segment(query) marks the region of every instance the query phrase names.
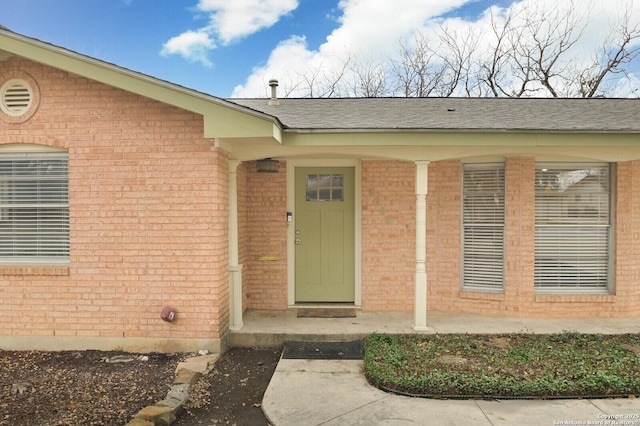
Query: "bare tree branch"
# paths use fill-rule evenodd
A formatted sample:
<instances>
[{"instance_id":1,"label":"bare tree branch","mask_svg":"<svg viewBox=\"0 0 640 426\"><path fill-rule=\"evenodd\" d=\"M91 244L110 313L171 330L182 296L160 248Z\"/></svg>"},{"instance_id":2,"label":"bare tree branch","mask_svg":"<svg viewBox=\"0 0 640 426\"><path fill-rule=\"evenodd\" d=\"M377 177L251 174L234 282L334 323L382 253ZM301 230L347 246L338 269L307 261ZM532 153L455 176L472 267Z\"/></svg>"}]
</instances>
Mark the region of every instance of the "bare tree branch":
<instances>
[{"instance_id":1,"label":"bare tree branch","mask_svg":"<svg viewBox=\"0 0 640 426\"><path fill-rule=\"evenodd\" d=\"M490 22L491 34L494 39L493 43L489 47L487 57L478 60L479 74L478 78L483 85L488 87L489 92L493 97L508 96L514 96L514 90L509 88L511 85L511 80L510 76L514 66L512 62L515 57L515 47L519 39L522 35L522 29L517 27L514 21L519 17L514 8L509 8L503 19L499 19L493 7L490 11ZM523 78L520 90L516 93L521 94L529 80L528 78ZM526 67L519 67L525 77L527 74Z\"/></svg>"},{"instance_id":2,"label":"bare tree branch","mask_svg":"<svg viewBox=\"0 0 640 426\"><path fill-rule=\"evenodd\" d=\"M640 26L637 24L631 27L630 20L630 15L631 11L628 7L619 23L616 32L608 37L604 42L599 51L595 56L592 64L583 70L578 77L578 94L582 97L592 97L597 96L606 77L615 74L620 74L627 75L627 71L623 66L628 65L640 56L640 47L635 42L640 40Z\"/></svg>"},{"instance_id":3,"label":"bare tree branch","mask_svg":"<svg viewBox=\"0 0 640 426\"><path fill-rule=\"evenodd\" d=\"M461 81L463 82L463 89L466 95L470 96L470 81L471 57L477 46L478 37L470 29L462 34L446 26L440 28L439 35L445 49L446 54L440 54L441 59L445 65L445 71L439 87L440 96L448 97L454 94Z\"/></svg>"},{"instance_id":4,"label":"bare tree branch","mask_svg":"<svg viewBox=\"0 0 640 426\"><path fill-rule=\"evenodd\" d=\"M437 61L437 56L434 49L432 49L427 38L420 33L415 36L413 50L403 43L400 44L400 59L391 62L392 66L392 75L395 79L396 83L396 91L405 97L428 97L434 92L442 80L444 73L444 67L442 63Z\"/></svg>"},{"instance_id":5,"label":"bare tree branch","mask_svg":"<svg viewBox=\"0 0 640 426\"><path fill-rule=\"evenodd\" d=\"M352 95L356 97L382 97L388 95L387 84L387 64L379 62L369 59L370 60L359 61L351 70L353 73L354 79L351 87Z\"/></svg>"}]
</instances>

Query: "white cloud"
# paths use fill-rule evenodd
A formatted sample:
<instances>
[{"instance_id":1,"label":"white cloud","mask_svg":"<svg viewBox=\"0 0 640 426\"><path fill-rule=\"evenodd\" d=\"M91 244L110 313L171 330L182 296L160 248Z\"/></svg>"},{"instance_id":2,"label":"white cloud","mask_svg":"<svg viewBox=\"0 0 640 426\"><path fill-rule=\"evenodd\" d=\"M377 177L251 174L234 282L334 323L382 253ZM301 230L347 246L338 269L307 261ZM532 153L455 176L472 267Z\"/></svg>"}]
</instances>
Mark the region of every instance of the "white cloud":
<instances>
[{"instance_id":1,"label":"white cloud","mask_svg":"<svg viewBox=\"0 0 640 426\"><path fill-rule=\"evenodd\" d=\"M192 62L199 62L208 67L212 66L211 62L208 58L208 52L215 48L215 43L206 32L200 31L188 31L178 36L175 36L165 43L161 51L162 55L178 54L182 56L186 59Z\"/></svg>"},{"instance_id":2,"label":"white cloud","mask_svg":"<svg viewBox=\"0 0 640 426\"><path fill-rule=\"evenodd\" d=\"M189 30L172 38L164 44L160 54L167 55L178 54L191 61L197 61L207 66L212 66L211 62L208 58L208 53L220 45L225 45L274 25L283 16L296 9L298 5L298 0L200 0L196 8L200 12L208 14L210 23L206 26L197 30Z\"/></svg>"},{"instance_id":3,"label":"white cloud","mask_svg":"<svg viewBox=\"0 0 640 426\"><path fill-rule=\"evenodd\" d=\"M226 44L255 33L265 28L271 27L283 16L298 8L298 0L200 0L197 9L210 15L211 24L208 28L222 43Z\"/></svg>"},{"instance_id":4,"label":"white cloud","mask_svg":"<svg viewBox=\"0 0 640 426\"><path fill-rule=\"evenodd\" d=\"M244 84L236 87L233 92L232 97L241 97L264 96L268 80L272 78L278 78L285 94L295 96L305 92L304 82L299 83L299 77L313 71L319 71L318 77L335 75L340 72L347 57L355 56L368 62L375 62L375 58L386 57L398 48L399 40L406 38L431 19L474 0L404 0L400 1L378 0L341 0L337 6L344 12L337 20L342 24L330 34L316 52L308 50L303 38L295 37L279 44L271 54L266 65L255 69Z\"/></svg>"},{"instance_id":5,"label":"white cloud","mask_svg":"<svg viewBox=\"0 0 640 426\"><path fill-rule=\"evenodd\" d=\"M355 51L368 54L375 52L386 52L397 47L398 40L406 37L430 20L474 0L406 0L400 1L378 0L341 0L338 5L343 11L343 15L339 20L342 25L327 37L327 43L322 47L326 50L333 50L348 47Z\"/></svg>"},{"instance_id":6,"label":"white cloud","mask_svg":"<svg viewBox=\"0 0 640 426\"><path fill-rule=\"evenodd\" d=\"M443 15L476 0L340 0L338 7L343 12L338 19L340 26L327 36L326 41L316 50L309 50L303 37L293 37L280 43L272 52L266 64L255 69L245 82L234 89L232 97L263 97L267 92L267 83L270 78L280 79L281 95L304 96L306 87L300 76L306 75L309 79L310 71L314 71L317 78L339 74L347 57L372 64L397 54L400 40L409 40L419 31L426 35L433 34L443 23L461 32L473 27L477 37L479 54L489 43L489 15L485 14L473 22L458 18L441 19ZM520 7L527 6L534 9L547 8L560 11L572 7L579 16L589 16L589 24L579 43L575 47L575 56L585 58L593 56L595 43L603 40L603 31L610 30L611 23L619 20L621 11L629 4L633 9L632 22L640 22L640 2L629 0L610 0L606 2L587 2L580 0L522 0L516 4ZM482 1L495 12L505 10Z\"/></svg>"},{"instance_id":7,"label":"white cloud","mask_svg":"<svg viewBox=\"0 0 640 426\"><path fill-rule=\"evenodd\" d=\"M305 37L293 36L292 37L280 43L271 53L268 62L265 66L254 69L253 73L249 77L244 85L237 86L234 90L232 97L263 97L270 96L270 89L268 85L269 76L274 76L278 78L281 86L280 92L280 96L290 96L296 83L300 79L303 70L307 70L314 59L314 54L307 49ZM283 93L283 89L288 92Z\"/></svg>"}]
</instances>

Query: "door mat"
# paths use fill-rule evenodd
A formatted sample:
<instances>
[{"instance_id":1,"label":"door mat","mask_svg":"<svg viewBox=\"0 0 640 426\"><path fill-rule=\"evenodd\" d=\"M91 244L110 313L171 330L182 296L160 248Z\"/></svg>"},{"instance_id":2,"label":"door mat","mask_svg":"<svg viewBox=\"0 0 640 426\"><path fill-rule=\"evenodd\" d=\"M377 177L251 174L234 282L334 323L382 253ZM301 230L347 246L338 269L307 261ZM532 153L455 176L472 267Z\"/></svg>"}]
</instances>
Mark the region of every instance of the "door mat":
<instances>
[{"instance_id":1,"label":"door mat","mask_svg":"<svg viewBox=\"0 0 640 426\"><path fill-rule=\"evenodd\" d=\"M362 341L360 340L345 342L286 342L282 357L284 359L305 359L328 360L358 360L363 359Z\"/></svg>"},{"instance_id":2,"label":"door mat","mask_svg":"<svg viewBox=\"0 0 640 426\"><path fill-rule=\"evenodd\" d=\"M303 308L298 310L297 316L300 318L352 318L356 317L356 313L355 309L349 308Z\"/></svg>"}]
</instances>

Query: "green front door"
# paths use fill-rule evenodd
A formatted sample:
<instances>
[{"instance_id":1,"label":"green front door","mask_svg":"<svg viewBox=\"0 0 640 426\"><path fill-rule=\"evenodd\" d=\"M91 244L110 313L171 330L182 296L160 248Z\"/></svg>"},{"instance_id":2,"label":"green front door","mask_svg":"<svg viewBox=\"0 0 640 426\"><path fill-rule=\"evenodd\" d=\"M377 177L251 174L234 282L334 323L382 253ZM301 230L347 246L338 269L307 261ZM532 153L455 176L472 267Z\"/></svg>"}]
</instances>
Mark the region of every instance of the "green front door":
<instances>
[{"instance_id":1,"label":"green front door","mask_svg":"<svg viewBox=\"0 0 640 426\"><path fill-rule=\"evenodd\" d=\"M354 217L354 177L355 173L353 168L312 168L295 168L295 296L296 302L354 302L355 292Z\"/></svg>"}]
</instances>

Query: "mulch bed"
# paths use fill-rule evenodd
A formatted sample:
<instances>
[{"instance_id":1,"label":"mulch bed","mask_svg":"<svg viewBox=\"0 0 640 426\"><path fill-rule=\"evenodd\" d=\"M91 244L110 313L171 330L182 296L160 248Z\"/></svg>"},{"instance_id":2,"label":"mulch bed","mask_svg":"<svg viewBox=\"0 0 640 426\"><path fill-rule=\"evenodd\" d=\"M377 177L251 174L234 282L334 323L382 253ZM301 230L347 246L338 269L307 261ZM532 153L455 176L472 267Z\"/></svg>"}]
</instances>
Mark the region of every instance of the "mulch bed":
<instances>
[{"instance_id":1,"label":"mulch bed","mask_svg":"<svg viewBox=\"0 0 640 426\"><path fill-rule=\"evenodd\" d=\"M28 351L0 351L0 426L59 425L121 425L126 423L142 408L164 398L175 376L175 368L184 355L144 354L144 358L121 352L81 351L48 352Z\"/></svg>"},{"instance_id":2,"label":"mulch bed","mask_svg":"<svg viewBox=\"0 0 640 426\"><path fill-rule=\"evenodd\" d=\"M49 426L124 425L141 409L163 399L173 382L177 363L194 354L130 354L122 352L84 351L45 352L29 351L0 351L0 426ZM191 398L173 424L178 426L205 424L269 425L261 409L261 401L281 354L282 348L271 349L233 348L218 360L211 372L194 385Z\"/></svg>"}]
</instances>

